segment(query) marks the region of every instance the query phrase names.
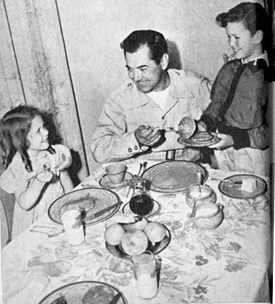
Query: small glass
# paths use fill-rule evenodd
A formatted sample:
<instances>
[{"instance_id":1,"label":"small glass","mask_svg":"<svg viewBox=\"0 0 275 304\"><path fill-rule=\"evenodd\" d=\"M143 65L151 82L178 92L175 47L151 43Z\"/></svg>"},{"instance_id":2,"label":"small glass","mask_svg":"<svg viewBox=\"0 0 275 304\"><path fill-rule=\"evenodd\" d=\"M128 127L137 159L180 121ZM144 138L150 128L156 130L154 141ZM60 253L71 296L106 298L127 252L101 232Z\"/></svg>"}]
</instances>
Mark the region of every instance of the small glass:
<instances>
[{"instance_id":1,"label":"small glass","mask_svg":"<svg viewBox=\"0 0 275 304\"><path fill-rule=\"evenodd\" d=\"M158 286L156 270L156 264L155 257L153 253L149 251L145 251L144 253L137 255L133 255L132 259L134 270L134 276L136 281L136 285L138 293L141 298L148 299L152 298L156 296L158 292Z\"/></svg>"}]
</instances>

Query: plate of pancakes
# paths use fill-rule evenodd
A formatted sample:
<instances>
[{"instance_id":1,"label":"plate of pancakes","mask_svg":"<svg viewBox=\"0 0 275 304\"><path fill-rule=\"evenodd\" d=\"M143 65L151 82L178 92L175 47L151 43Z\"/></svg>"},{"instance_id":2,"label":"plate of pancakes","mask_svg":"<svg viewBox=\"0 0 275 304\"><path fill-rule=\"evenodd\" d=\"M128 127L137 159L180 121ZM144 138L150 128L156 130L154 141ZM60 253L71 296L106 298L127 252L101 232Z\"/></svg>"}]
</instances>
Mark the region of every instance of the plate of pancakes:
<instances>
[{"instance_id":1,"label":"plate of pancakes","mask_svg":"<svg viewBox=\"0 0 275 304\"><path fill-rule=\"evenodd\" d=\"M214 134L212 134L206 131L199 131L201 132L196 132L191 138L185 139L181 137L178 140L179 143L185 145L183 146L192 147L205 147L213 145L219 142L220 140L221 139Z\"/></svg>"}]
</instances>

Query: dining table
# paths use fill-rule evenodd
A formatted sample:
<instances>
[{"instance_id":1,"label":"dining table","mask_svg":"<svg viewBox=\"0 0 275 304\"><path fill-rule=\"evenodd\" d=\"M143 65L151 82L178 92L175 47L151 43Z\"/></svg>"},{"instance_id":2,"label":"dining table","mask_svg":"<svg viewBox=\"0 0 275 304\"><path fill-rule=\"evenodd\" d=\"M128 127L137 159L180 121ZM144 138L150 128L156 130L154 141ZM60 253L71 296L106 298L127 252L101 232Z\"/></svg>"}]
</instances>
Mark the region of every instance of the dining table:
<instances>
[{"instance_id":1,"label":"dining table","mask_svg":"<svg viewBox=\"0 0 275 304\"><path fill-rule=\"evenodd\" d=\"M272 257L270 207L270 182L268 177L261 177L266 183L267 187L264 192L252 198L232 197L220 191L220 184L227 177L244 173L244 172L223 171L211 168L208 164L201 164L207 173L203 184L213 189L217 198L216 203L222 206L223 216L222 221L218 227L210 229L204 229L197 226L190 215L192 210L186 201L186 191L160 191L150 190L150 194L156 205L156 211L146 219L164 224L170 232L170 242L163 250L155 255L159 272L158 294L152 299L144 299L139 296L136 287L131 259L124 259L113 254L107 249L104 234L109 222L122 215L131 214L129 203L131 192L129 186L107 189L118 196L122 204L111 217L85 227L85 241L78 245L70 245L60 223L53 221L49 214L45 214L3 248L1 253L2 287L2 296L3 304L34 304L43 303L44 298L58 288L79 282L101 282L113 286L123 294L126 303L131 304L151 303L149 304L212 303L270 303L270 284ZM94 188L105 189L102 180L106 173L107 164L103 164L77 186L73 191ZM132 159L121 162L126 165L128 174L137 176L143 160ZM147 160L147 170L161 162Z\"/></svg>"}]
</instances>

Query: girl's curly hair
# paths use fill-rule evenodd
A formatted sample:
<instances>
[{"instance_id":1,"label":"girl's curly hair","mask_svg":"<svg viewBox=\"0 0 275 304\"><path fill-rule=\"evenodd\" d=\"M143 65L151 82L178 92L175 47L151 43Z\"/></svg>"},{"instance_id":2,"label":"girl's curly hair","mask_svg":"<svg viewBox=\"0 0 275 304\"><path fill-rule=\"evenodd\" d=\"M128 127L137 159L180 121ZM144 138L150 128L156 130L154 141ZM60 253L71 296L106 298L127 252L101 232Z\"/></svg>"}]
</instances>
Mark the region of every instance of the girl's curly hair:
<instances>
[{"instance_id":1,"label":"girl's curly hair","mask_svg":"<svg viewBox=\"0 0 275 304\"><path fill-rule=\"evenodd\" d=\"M31 127L32 121L37 115L43 117L42 113L39 110L31 106L21 105L12 109L6 113L0 122L0 154L2 161L2 166L6 169L11 162L17 150L20 154L23 162L27 171L30 172L32 171L32 167L30 159L27 151L29 147L29 143L27 137L29 131ZM52 154L52 149L50 146L49 150Z\"/></svg>"}]
</instances>

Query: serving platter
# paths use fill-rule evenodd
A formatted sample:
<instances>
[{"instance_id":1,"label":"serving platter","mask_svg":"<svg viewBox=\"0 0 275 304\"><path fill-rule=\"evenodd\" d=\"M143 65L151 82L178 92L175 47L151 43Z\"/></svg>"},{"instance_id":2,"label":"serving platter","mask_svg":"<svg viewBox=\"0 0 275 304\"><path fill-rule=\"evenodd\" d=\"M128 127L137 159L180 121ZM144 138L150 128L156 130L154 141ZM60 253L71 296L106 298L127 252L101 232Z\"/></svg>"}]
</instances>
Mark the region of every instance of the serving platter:
<instances>
[{"instance_id":1,"label":"serving platter","mask_svg":"<svg viewBox=\"0 0 275 304\"><path fill-rule=\"evenodd\" d=\"M124 179L121 183L115 184L111 183L109 179L107 174L102 177L99 182L100 185L105 188L110 189L116 189L121 188L126 186L129 181L133 178L133 175L131 173L127 172L126 173Z\"/></svg>"},{"instance_id":2,"label":"serving platter","mask_svg":"<svg viewBox=\"0 0 275 304\"><path fill-rule=\"evenodd\" d=\"M190 138L187 139L180 137L178 140L179 143L187 147L197 147L195 148L203 147L207 147L215 144L219 142L220 140L220 138L205 131L202 131L195 134Z\"/></svg>"},{"instance_id":3,"label":"serving platter","mask_svg":"<svg viewBox=\"0 0 275 304\"><path fill-rule=\"evenodd\" d=\"M88 217L95 213L115 204L120 201L119 196L111 190L102 188L97 188L86 188L73 191L66 194L60 197L53 202L48 210L48 214L51 220L59 224L62 224L61 213L63 208L66 206L76 205L81 208L83 217ZM111 217L118 211L120 206L118 206L97 217L85 220L85 225L87 226L101 222Z\"/></svg>"},{"instance_id":4,"label":"serving platter","mask_svg":"<svg viewBox=\"0 0 275 304\"><path fill-rule=\"evenodd\" d=\"M118 289L111 285L97 281L83 281L69 284L61 287L55 290L50 293L39 302L39 304L88 304L92 303L109 304L116 294L121 293ZM127 300L122 293L116 304L127 304Z\"/></svg>"},{"instance_id":5,"label":"serving platter","mask_svg":"<svg viewBox=\"0 0 275 304\"><path fill-rule=\"evenodd\" d=\"M260 177L255 175L249 174L236 174L238 175L233 175L226 178L222 181L219 184L218 189L219 187L220 192L229 197L234 198L241 198L239 199L246 198L244 199L254 198L266 192L267 188L267 183ZM244 190L242 186L244 180L254 180L256 184L255 188L252 192Z\"/></svg>"},{"instance_id":6,"label":"serving platter","mask_svg":"<svg viewBox=\"0 0 275 304\"><path fill-rule=\"evenodd\" d=\"M198 177L198 173L201 173L201 182L204 183L208 177L208 173L206 169L202 166L196 163L188 161L168 161L166 162L160 163L152 166L143 172L142 177L143 178L149 181L150 186L150 190L158 192L168 193L183 192L188 190L191 185L195 185L199 183Z\"/></svg>"},{"instance_id":7,"label":"serving platter","mask_svg":"<svg viewBox=\"0 0 275 304\"><path fill-rule=\"evenodd\" d=\"M164 250L169 244L171 240L171 233L169 229L165 226L166 230L166 232L165 236L162 240L162 241L154 243L148 242L148 246L146 250L150 251L155 254L158 254ZM105 245L108 251L113 255L117 257L122 259L126 259L130 260L132 257L124 252L120 244L115 246L111 245L106 242L105 241Z\"/></svg>"}]
</instances>

